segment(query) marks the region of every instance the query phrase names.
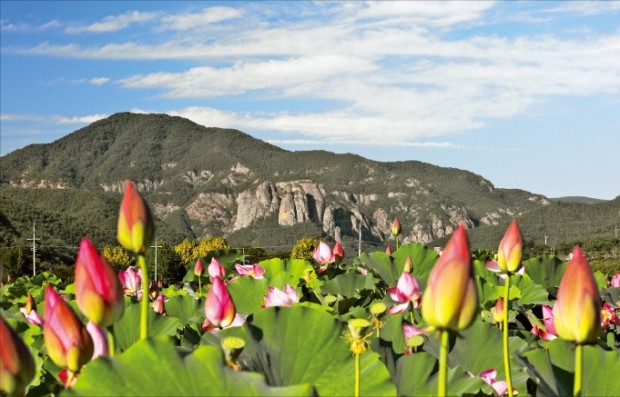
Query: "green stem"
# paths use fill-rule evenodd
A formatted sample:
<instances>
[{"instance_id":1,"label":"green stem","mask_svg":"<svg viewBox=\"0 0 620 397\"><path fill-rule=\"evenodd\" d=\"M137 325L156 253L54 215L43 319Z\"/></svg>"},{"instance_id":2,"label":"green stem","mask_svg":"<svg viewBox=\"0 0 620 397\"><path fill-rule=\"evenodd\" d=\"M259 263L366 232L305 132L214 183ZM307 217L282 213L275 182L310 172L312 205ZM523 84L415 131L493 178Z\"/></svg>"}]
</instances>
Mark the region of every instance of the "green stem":
<instances>
[{"instance_id":1,"label":"green stem","mask_svg":"<svg viewBox=\"0 0 620 397\"><path fill-rule=\"evenodd\" d=\"M359 397L360 395L360 354L354 354L355 356L355 394L354 392L355 397Z\"/></svg>"},{"instance_id":2,"label":"green stem","mask_svg":"<svg viewBox=\"0 0 620 397\"><path fill-rule=\"evenodd\" d=\"M582 377L582 365L583 361L582 356L583 351L582 350L583 346L579 343L576 347L575 356L575 370L574 383L573 396L577 397L581 395Z\"/></svg>"},{"instance_id":3,"label":"green stem","mask_svg":"<svg viewBox=\"0 0 620 397\"><path fill-rule=\"evenodd\" d=\"M109 355L110 357L114 357L115 351L115 343L113 331L113 325L112 325L108 327L107 332Z\"/></svg>"},{"instance_id":4,"label":"green stem","mask_svg":"<svg viewBox=\"0 0 620 397\"><path fill-rule=\"evenodd\" d=\"M447 358L448 352L449 330L443 329L439 332L441 332L440 356L439 359L439 368L438 391L438 397L445 397L447 389Z\"/></svg>"},{"instance_id":5,"label":"green stem","mask_svg":"<svg viewBox=\"0 0 620 397\"><path fill-rule=\"evenodd\" d=\"M400 249L399 248L399 236L396 236L396 250Z\"/></svg>"},{"instance_id":6,"label":"green stem","mask_svg":"<svg viewBox=\"0 0 620 397\"><path fill-rule=\"evenodd\" d=\"M506 376L507 389L509 397L513 397L512 383L511 374L509 352L508 329L509 301L510 279L510 274L506 275L504 298L503 323L502 329L503 333L503 348L504 368Z\"/></svg>"},{"instance_id":7,"label":"green stem","mask_svg":"<svg viewBox=\"0 0 620 397\"><path fill-rule=\"evenodd\" d=\"M199 275L198 280L199 287L198 290L198 297L202 296L201 295L201 278Z\"/></svg>"},{"instance_id":8,"label":"green stem","mask_svg":"<svg viewBox=\"0 0 620 397\"><path fill-rule=\"evenodd\" d=\"M148 276L145 258L143 254L138 254L138 263L142 273L142 289L141 310L140 333L140 339L146 339L148 335L148 309L149 297Z\"/></svg>"}]
</instances>

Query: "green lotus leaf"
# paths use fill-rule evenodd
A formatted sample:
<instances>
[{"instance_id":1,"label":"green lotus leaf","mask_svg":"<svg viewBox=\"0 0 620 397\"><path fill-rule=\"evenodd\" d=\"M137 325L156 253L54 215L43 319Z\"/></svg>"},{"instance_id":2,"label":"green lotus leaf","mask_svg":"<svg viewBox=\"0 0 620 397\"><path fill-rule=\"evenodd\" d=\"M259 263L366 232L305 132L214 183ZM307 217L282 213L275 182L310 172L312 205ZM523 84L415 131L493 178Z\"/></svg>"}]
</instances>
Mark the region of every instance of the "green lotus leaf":
<instances>
[{"instance_id":1,"label":"green lotus leaf","mask_svg":"<svg viewBox=\"0 0 620 397\"><path fill-rule=\"evenodd\" d=\"M140 329L140 303L133 303L125 309L123 316L118 322L114 324L114 331L116 348L123 351L127 349L139 339ZM170 316L163 316L156 313L149 308L148 313L148 334L153 337L160 336L165 336L172 337L176 336L177 332L183 328L183 324L177 318Z\"/></svg>"}]
</instances>

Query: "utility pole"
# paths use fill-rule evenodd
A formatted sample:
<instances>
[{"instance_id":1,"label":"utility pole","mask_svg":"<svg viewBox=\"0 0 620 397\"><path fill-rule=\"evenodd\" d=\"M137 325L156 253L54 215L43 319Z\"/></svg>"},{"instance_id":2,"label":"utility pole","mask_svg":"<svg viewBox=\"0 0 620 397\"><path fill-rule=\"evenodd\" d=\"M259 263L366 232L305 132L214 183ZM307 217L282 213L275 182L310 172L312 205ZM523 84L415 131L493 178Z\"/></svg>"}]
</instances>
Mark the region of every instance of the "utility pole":
<instances>
[{"instance_id":1,"label":"utility pole","mask_svg":"<svg viewBox=\"0 0 620 397\"><path fill-rule=\"evenodd\" d=\"M359 223L358 236L358 256L361 256L361 248L362 230L362 226L361 219Z\"/></svg>"},{"instance_id":2,"label":"utility pole","mask_svg":"<svg viewBox=\"0 0 620 397\"><path fill-rule=\"evenodd\" d=\"M615 238L618 238L619 233L620 229L620 226L619 228L617 224L615 227Z\"/></svg>"},{"instance_id":3,"label":"utility pole","mask_svg":"<svg viewBox=\"0 0 620 397\"><path fill-rule=\"evenodd\" d=\"M162 248L162 246L158 245L158 241L156 236L156 238L155 245L151 246L151 248L155 248L154 261L155 262L154 277L155 282L157 282L158 278L158 248Z\"/></svg>"},{"instance_id":4,"label":"utility pole","mask_svg":"<svg viewBox=\"0 0 620 397\"><path fill-rule=\"evenodd\" d=\"M40 239L36 239L36 224L33 220L33 235L31 239L27 239L28 241L32 240L32 249L31 247L32 252L33 274L33 278L36 274L36 241Z\"/></svg>"},{"instance_id":5,"label":"utility pole","mask_svg":"<svg viewBox=\"0 0 620 397\"><path fill-rule=\"evenodd\" d=\"M544 236L544 243L547 247L547 240L549 236L546 234Z\"/></svg>"}]
</instances>

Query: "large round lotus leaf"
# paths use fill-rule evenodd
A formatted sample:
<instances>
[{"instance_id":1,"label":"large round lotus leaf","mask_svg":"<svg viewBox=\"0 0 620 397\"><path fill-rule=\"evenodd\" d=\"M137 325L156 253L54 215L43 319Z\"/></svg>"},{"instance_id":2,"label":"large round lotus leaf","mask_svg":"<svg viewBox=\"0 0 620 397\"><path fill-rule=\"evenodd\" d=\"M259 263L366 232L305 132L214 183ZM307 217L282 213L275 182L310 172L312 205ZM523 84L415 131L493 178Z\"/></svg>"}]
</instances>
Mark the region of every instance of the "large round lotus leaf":
<instances>
[{"instance_id":1,"label":"large round lotus leaf","mask_svg":"<svg viewBox=\"0 0 620 397\"><path fill-rule=\"evenodd\" d=\"M200 346L191 353L183 352L167 339L156 339L150 338L136 343L124 353L112 359L100 358L88 364L79 376L74 387L65 391L63 395L74 396L274 396L314 396L313 388L306 384L280 388L269 387L260 374L245 372L236 372L226 366L220 349L212 346Z\"/></svg>"}]
</instances>

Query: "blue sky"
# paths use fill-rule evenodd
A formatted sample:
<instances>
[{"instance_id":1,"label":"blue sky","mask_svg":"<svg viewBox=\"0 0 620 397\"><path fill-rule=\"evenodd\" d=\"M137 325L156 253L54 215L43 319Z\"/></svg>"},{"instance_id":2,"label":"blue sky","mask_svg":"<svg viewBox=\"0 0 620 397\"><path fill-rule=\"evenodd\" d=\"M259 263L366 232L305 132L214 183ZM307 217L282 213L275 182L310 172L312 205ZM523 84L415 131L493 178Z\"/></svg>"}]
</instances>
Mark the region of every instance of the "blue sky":
<instances>
[{"instance_id":1,"label":"blue sky","mask_svg":"<svg viewBox=\"0 0 620 397\"><path fill-rule=\"evenodd\" d=\"M522 189L552 197L579 195L608 199L620 196L620 2L370 2L47 2L1 1L0 125L2 155L32 143L48 143L114 112L160 112L186 117L202 125L235 128L289 150L325 149L340 153L351 152L379 161L417 160L472 171L490 180L497 187Z\"/></svg>"}]
</instances>

